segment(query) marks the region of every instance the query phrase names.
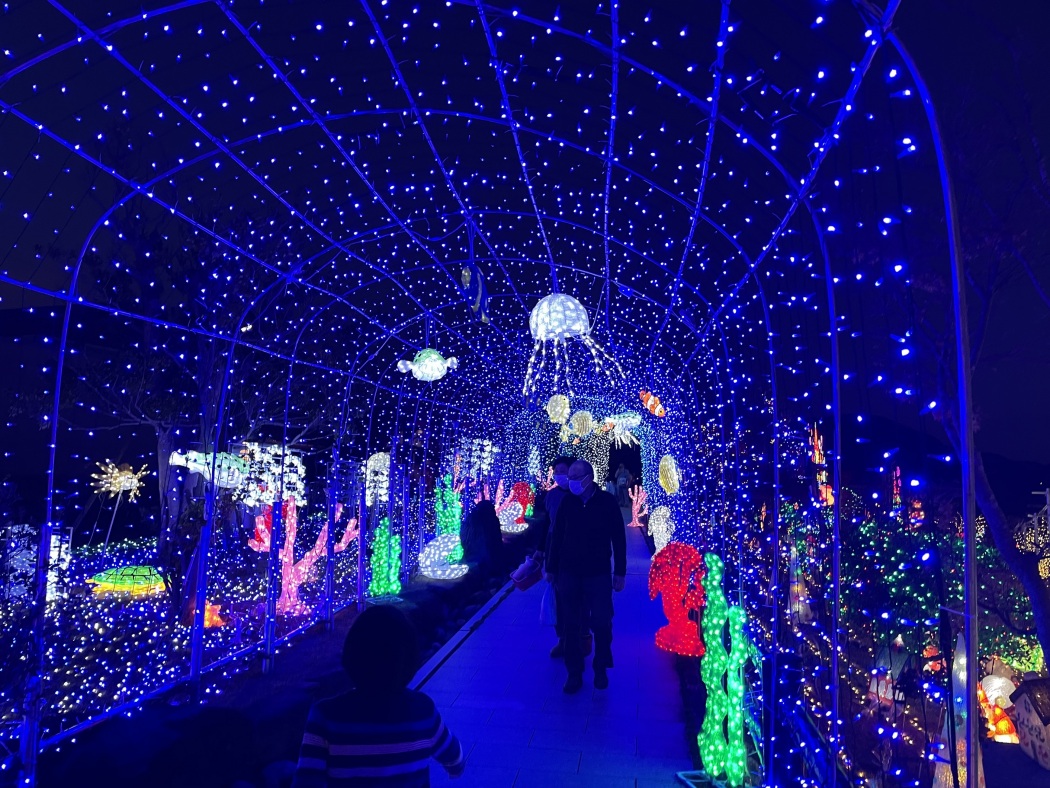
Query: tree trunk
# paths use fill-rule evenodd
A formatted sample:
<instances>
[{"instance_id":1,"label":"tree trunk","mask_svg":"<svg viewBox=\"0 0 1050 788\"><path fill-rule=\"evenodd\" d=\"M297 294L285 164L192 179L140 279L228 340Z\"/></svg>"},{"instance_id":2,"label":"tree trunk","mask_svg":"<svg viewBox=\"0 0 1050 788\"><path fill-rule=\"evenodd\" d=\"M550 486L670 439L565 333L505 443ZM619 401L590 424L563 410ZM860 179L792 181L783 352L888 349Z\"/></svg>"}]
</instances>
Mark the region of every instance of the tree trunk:
<instances>
[{"instance_id":1,"label":"tree trunk","mask_svg":"<svg viewBox=\"0 0 1050 788\"><path fill-rule=\"evenodd\" d=\"M157 435L158 481L160 512L160 530L158 538L158 555L163 554L165 548L172 538L179 513L179 491L169 463L169 459L175 447L173 426L156 426Z\"/></svg>"},{"instance_id":2,"label":"tree trunk","mask_svg":"<svg viewBox=\"0 0 1050 788\"><path fill-rule=\"evenodd\" d=\"M211 452L215 450L214 443L218 428L220 403L223 393L222 387L226 363L226 357L220 350L216 340L200 338L198 342L198 350L196 382L200 405L200 438L202 451Z\"/></svg>"}]
</instances>

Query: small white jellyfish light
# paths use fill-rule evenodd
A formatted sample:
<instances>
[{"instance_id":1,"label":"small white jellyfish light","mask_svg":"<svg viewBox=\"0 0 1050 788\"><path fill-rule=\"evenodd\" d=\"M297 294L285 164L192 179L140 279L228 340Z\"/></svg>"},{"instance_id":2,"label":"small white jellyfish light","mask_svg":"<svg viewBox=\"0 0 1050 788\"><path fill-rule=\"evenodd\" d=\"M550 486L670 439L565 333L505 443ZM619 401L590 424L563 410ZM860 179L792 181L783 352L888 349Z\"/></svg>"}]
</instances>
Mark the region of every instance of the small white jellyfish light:
<instances>
[{"instance_id":1,"label":"small white jellyfish light","mask_svg":"<svg viewBox=\"0 0 1050 788\"><path fill-rule=\"evenodd\" d=\"M535 393L541 374L549 363L554 366L554 388L563 379L568 387L570 396L573 394L568 374L569 359L567 350L568 340L577 339L587 348L593 359L596 371L602 372L613 382L622 377L623 373L618 362L598 345L591 335L589 316L582 304L575 298L566 294L556 293L542 298L533 309L530 315L529 325L534 342L533 352L528 365L523 392L528 397ZM552 343L551 354L547 352L547 343Z\"/></svg>"}]
</instances>

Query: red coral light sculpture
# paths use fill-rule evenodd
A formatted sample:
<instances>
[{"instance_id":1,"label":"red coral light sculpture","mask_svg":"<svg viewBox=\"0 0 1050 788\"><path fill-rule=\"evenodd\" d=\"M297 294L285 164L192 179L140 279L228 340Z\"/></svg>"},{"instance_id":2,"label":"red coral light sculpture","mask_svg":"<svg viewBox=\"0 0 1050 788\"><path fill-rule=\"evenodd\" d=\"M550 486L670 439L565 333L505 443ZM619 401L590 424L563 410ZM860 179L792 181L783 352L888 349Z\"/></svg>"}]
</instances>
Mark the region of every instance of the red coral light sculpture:
<instances>
[{"instance_id":1,"label":"red coral light sculpture","mask_svg":"<svg viewBox=\"0 0 1050 788\"><path fill-rule=\"evenodd\" d=\"M519 526L525 523L524 517L528 507L534 503L534 494L530 483L519 481L512 486L511 493L511 499L518 502L521 506L522 513L516 521Z\"/></svg>"},{"instance_id":2,"label":"red coral light sculpture","mask_svg":"<svg viewBox=\"0 0 1050 788\"><path fill-rule=\"evenodd\" d=\"M662 606L669 623L657 631L655 638L656 645L663 650L685 656L700 657L704 655L705 648L699 634L698 621L689 619L692 611L699 613L705 605L705 593L700 582L704 575L703 560L699 551L692 546L677 542L671 542L653 557L649 575L649 599L655 599L658 594L662 595Z\"/></svg>"}]
</instances>

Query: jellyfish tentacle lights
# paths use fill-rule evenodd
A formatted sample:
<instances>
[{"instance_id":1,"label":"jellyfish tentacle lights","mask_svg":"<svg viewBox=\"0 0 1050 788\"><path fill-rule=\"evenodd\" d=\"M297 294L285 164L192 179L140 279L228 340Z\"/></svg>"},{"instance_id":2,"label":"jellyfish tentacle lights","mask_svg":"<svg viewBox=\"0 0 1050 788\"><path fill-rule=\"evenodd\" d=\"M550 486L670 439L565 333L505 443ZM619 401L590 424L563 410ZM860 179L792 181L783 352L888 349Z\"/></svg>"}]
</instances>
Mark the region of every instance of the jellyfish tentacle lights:
<instances>
[{"instance_id":1,"label":"jellyfish tentacle lights","mask_svg":"<svg viewBox=\"0 0 1050 788\"><path fill-rule=\"evenodd\" d=\"M530 314L529 324L534 343L533 352L528 365L523 391L529 397L536 392L541 375L547 365L546 344L552 343L555 390L563 377L571 397L572 391L568 373L568 340L577 338L587 349L593 360L596 371L604 373L611 383L623 378L623 372L618 362L596 343L591 334L588 312L577 299L566 294L555 293L540 299Z\"/></svg>"}]
</instances>

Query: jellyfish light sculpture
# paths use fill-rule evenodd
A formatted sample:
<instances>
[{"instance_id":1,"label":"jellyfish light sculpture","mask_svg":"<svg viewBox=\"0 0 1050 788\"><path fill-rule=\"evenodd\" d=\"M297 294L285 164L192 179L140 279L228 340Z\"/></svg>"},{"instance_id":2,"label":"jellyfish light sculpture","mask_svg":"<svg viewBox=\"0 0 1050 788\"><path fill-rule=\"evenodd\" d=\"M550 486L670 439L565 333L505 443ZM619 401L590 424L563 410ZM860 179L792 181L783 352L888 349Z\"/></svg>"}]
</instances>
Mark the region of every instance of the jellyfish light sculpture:
<instances>
[{"instance_id":1,"label":"jellyfish light sculpture","mask_svg":"<svg viewBox=\"0 0 1050 788\"><path fill-rule=\"evenodd\" d=\"M623 377L622 369L617 361L595 342L591 334L588 312L577 299L566 294L556 293L542 298L531 311L529 323L534 345L525 378L523 393L530 398L536 393L542 373L549 365L553 366L554 376L553 386L555 390L563 379L571 397L574 393L568 373L569 360L567 343L572 339L578 339L591 354L596 371L605 375L613 384Z\"/></svg>"}]
</instances>

